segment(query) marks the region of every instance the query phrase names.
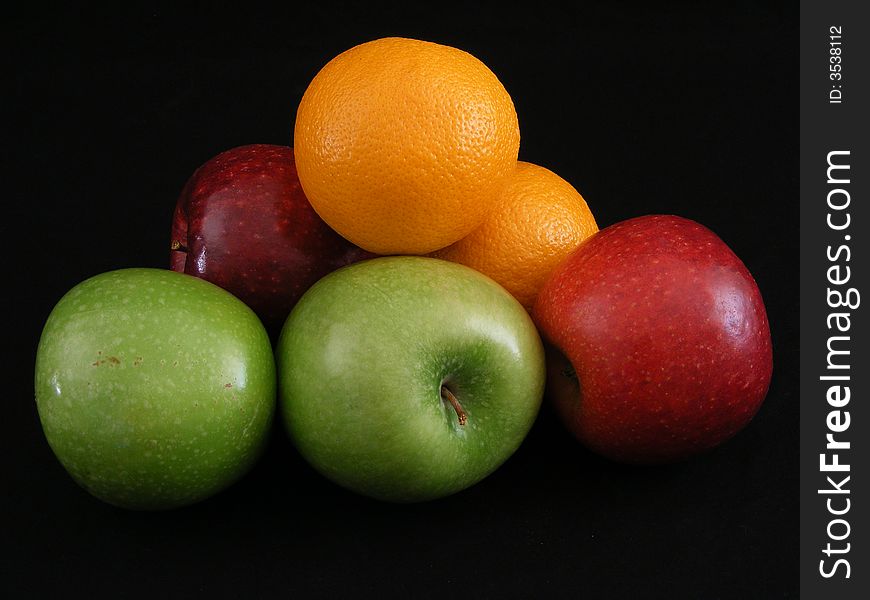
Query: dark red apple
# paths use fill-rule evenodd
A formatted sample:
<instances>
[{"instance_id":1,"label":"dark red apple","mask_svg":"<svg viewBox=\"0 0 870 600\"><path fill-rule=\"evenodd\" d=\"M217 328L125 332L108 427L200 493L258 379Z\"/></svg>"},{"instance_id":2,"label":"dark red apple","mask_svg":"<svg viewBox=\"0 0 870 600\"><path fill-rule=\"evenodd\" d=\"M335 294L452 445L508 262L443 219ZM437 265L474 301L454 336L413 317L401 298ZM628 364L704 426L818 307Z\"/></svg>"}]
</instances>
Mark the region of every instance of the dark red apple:
<instances>
[{"instance_id":1,"label":"dark red apple","mask_svg":"<svg viewBox=\"0 0 870 600\"><path fill-rule=\"evenodd\" d=\"M338 268L373 255L347 241L332 230L315 212L305 196L298 180L292 147L259 144L238 147L219 154L204 164L191 176L178 199L172 225L170 268L208 280L231 292L251 307L273 333L280 326L302 294L321 277Z\"/></svg>"},{"instance_id":2,"label":"dark red apple","mask_svg":"<svg viewBox=\"0 0 870 600\"><path fill-rule=\"evenodd\" d=\"M772 371L772 349L767 315L758 287L744 264L714 233L696 222L673 216L643 216L608 227L586 241L553 273L537 298L532 314L545 340L551 345L548 369L548 388L565 425L589 448L616 461L643 464L671 462L710 449L734 435L752 419L767 393Z\"/></svg>"}]
</instances>

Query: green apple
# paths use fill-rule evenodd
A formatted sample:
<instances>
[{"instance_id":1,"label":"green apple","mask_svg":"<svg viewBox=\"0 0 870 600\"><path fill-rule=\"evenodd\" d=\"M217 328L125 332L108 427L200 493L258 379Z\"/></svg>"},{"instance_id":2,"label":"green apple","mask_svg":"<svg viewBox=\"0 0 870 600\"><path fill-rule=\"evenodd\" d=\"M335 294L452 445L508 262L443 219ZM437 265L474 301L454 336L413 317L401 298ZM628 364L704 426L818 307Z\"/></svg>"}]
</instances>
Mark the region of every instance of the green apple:
<instances>
[{"instance_id":1,"label":"green apple","mask_svg":"<svg viewBox=\"0 0 870 600\"><path fill-rule=\"evenodd\" d=\"M214 494L243 475L255 461L266 440L275 405L275 366L267 333L253 312L231 294L204 280L170 271L151 269L125 269L98 275L77 285L60 300L48 318L38 347L35 381L37 407L45 435L55 454L73 478L93 495L112 504L133 509L163 509L189 504Z\"/></svg>"},{"instance_id":2,"label":"green apple","mask_svg":"<svg viewBox=\"0 0 870 600\"><path fill-rule=\"evenodd\" d=\"M277 348L281 409L294 444L309 463L332 481L366 496L397 502L423 501L449 495L475 484L500 466L519 446L536 418L543 393L545 366L541 341L527 311L506 291L490 279L467 267L435 259L409 256L371 259L326 275L305 294L286 321Z\"/></svg>"}]
</instances>

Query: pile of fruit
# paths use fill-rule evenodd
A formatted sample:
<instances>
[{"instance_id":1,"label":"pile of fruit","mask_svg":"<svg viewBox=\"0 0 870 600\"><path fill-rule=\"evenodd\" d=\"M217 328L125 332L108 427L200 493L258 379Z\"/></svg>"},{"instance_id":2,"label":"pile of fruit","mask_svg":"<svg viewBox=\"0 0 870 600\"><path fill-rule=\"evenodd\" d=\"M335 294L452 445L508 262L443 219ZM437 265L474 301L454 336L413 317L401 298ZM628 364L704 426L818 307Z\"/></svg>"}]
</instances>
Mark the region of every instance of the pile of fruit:
<instances>
[{"instance_id":1,"label":"pile of fruit","mask_svg":"<svg viewBox=\"0 0 870 600\"><path fill-rule=\"evenodd\" d=\"M172 508L202 500L241 478L262 452L277 407L296 448L322 475L351 490L386 501L409 502L439 498L476 484L511 456L534 423L545 391L569 430L589 449L614 460L642 465L678 460L718 445L749 423L767 393L772 367L770 332L760 292L748 270L719 238L696 222L673 216L642 216L599 230L586 202L571 185L544 167L517 161L521 134L512 100L495 75L481 61L454 47L390 37L353 47L327 63L307 88L296 115L293 148L267 145L236 147L209 160L192 175L178 199L171 234L171 269L125 269L94 276L70 290L51 312L39 343L35 381L37 406L47 441L71 476L92 494L117 506L144 509Z\"/></svg>"}]
</instances>

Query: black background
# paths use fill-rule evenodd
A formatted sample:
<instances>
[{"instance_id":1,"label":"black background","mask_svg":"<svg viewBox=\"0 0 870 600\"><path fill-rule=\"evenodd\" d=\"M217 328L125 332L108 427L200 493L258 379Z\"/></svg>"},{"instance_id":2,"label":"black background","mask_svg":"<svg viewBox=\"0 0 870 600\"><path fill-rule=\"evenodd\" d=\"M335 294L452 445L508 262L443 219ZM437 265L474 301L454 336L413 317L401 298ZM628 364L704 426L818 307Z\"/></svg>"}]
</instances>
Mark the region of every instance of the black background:
<instances>
[{"instance_id":1,"label":"black background","mask_svg":"<svg viewBox=\"0 0 870 600\"><path fill-rule=\"evenodd\" d=\"M6 557L0 564L0 596L29 597L81 593L102 597L438 597L779 598L798 595L798 406L797 401L798 99L797 4L787 9L732 1L716 8L690 2L671 4L584 3L581 7L478 5L425 7L312 3L267 13L244 2L222 15L205 2L196 9L117 13L11 13L3 18L3 169L4 355L2 537ZM262 462L233 488L199 505L170 512L136 514L104 505L77 487L55 460L42 434L33 400L33 366L40 330L54 303L74 284L97 273L124 266L167 266L170 217L176 196L194 168L221 150L247 143L291 144L295 109L309 80L328 59L353 45L387 35L403 35L461 47L481 59L498 75L514 99L523 133L519 158L549 167L582 192L602 226L647 213L672 213L698 220L718 233L748 265L763 292L772 326L776 367L769 396L754 421L737 437L707 455L664 468L626 468L595 457L573 441L546 407L522 448L496 474L457 496L420 505L398 506L360 498L325 481L303 463L279 428Z\"/></svg>"}]
</instances>

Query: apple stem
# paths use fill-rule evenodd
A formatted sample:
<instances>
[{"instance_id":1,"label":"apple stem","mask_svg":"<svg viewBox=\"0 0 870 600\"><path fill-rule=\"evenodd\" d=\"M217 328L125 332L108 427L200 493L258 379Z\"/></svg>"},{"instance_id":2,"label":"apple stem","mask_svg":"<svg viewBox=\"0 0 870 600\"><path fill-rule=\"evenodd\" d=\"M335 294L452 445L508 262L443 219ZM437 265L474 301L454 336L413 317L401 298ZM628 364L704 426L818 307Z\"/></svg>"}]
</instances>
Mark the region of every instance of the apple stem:
<instances>
[{"instance_id":1,"label":"apple stem","mask_svg":"<svg viewBox=\"0 0 870 600\"><path fill-rule=\"evenodd\" d=\"M444 386L441 386L441 396L450 403L457 414L459 425L464 426L467 421L467 416L458 400L451 390Z\"/></svg>"}]
</instances>

